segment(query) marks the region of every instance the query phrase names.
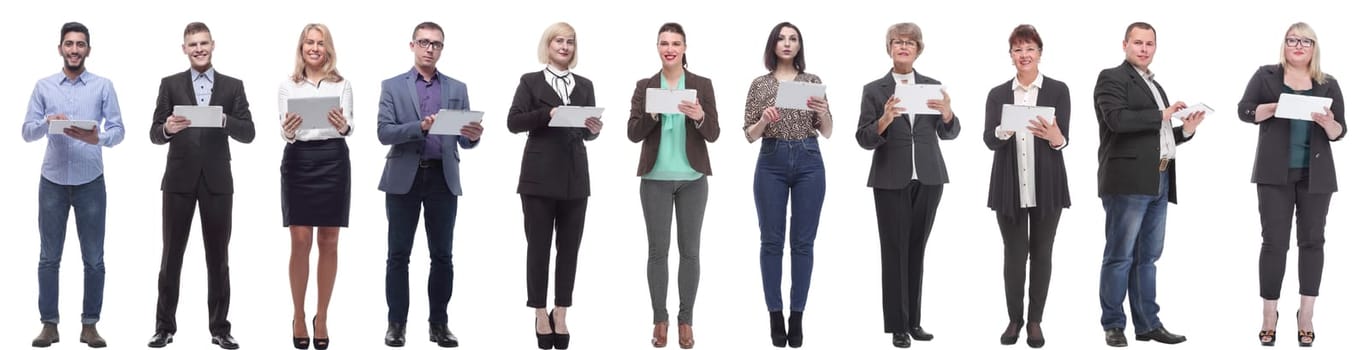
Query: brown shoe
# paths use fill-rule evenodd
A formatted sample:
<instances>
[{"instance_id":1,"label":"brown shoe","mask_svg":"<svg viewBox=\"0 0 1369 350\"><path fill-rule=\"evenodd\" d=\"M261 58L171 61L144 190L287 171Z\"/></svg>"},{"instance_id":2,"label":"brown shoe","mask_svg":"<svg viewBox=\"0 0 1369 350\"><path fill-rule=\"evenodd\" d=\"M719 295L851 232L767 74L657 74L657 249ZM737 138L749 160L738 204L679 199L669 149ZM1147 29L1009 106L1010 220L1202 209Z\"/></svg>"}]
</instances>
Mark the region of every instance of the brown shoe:
<instances>
[{"instance_id":1,"label":"brown shoe","mask_svg":"<svg viewBox=\"0 0 1369 350\"><path fill-rule=\"evenodd\" d=\"M656 348L663 348L667 345L668 337L667 330L668 332L668 322L656 322L653 332L652 341L652 346Z\"/></svg>"},{"instance_id":2,"label":"brown shoe","mask_svg":"<svg viewBox=\"0 0 1369 350\"><path fill-rule=\"evenodd\" d=\"M57 329L56 324L47 323L43 323L43 327L39 334L32 342L32 347L48 347L55 343L59 342L59 335Z\"/></svg>"},{"instance_id":3,"label":"brown shoe","mask_svg":"<svg viewBox=\"0 0 1369 350\"><path fill-rule=\"evenodd\" d=\"M692 329L692 325L688 324L680 324L678 330L679 344L682 349L692 349L695 344L694 337Z\"/></svg>"},{"instance_id":4,"label":"brown shoe","mask_svg":"<svg viewBox=\"0 0 1369 350\"><path fill-rule=\"evenodd\" d=\"M94 324L90 324L86 325L83 325L82 331L79 338L79 342L87 344L90 348L103 348L107 345L105 340L99 334Z\"/></svg>"}]
</instances>

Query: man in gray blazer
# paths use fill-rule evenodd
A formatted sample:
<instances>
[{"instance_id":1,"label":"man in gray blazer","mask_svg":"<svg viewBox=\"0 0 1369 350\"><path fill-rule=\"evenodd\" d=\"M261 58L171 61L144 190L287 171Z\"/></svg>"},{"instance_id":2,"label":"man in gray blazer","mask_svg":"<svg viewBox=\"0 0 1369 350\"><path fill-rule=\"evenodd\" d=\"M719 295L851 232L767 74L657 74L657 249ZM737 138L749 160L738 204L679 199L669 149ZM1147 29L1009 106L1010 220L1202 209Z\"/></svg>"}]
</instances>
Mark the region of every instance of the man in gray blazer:
<instances>
[{"instance_id":1,"label":"man in gray blazer","mask_svg":"<svg viewBox=\"0 0 1369 350\"><path fill-rule=\"evenodd\" d=\"M389 223L386 280L386 295L389 311L385 344L394 347L404 346L409 303L408 265L421 208L426 208L425 219L431 263L429 282L429 339L442 347L457 347L457 339L448 328L446 308L451 296L453 283L452 246L458 197L461 193L458 147L469 149L477 145L483 129L478 122L464 127L459 136L428 134L440 109L469 110L469 104L465 84L438 72L435 65L444 48L444 33L440 26L430 21L417 25L409 45L414 54L415 68L383 82L378 115L378 137L381 143L390 146L379 188L386 193L386 213Z\"/></svg>"}]
</instances>

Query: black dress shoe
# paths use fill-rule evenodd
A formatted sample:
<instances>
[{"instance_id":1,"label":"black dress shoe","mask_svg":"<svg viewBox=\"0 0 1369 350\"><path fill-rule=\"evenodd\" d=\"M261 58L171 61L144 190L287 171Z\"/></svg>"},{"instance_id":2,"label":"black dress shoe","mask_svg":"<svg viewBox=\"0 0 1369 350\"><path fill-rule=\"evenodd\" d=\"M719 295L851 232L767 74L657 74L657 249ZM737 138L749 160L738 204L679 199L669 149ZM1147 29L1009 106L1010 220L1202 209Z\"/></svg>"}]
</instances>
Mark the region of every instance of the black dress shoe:
<instances>
[{"instance_id":1,"label":"black dress shoe","mask_svg":"<svg viewBox=\"0 0 1369 350\"><path fill-rule=\"evenodd\" d=\"M915 327L909 332L913 340L922 341L929 341L933 339L933 335L924 331L921 327Z\"/></svg>"},{"instance_id":2,"label":"black dress shoe","mask_svg":"<svg viewBox=\"0 0 1369 350\"><path fill-rule=\"evenodd\" d=\"M99 334L94 324L86 324L88 325L83 325L81 335L80 333L79 341L86 344L92 348L103 348L107 346L106 340Z\"/></svg>"},{"instance_id":3,"label":"black dress shoe","mask_svg":"<svg viewBox=\"0 0 1369 350\"><path fill-rule=\"evenodd\" d=\"M789 318L789 326L787 338L788 345L792 348L798 348L802 346L803 342L802 320L803 316L803 311L791 311L791 314Z\"/></svg>"},{"instance_id":4,"label":"black dress shoe","mask_svg":"<svg viewBox=\"0 0 1369 350\"><path fill-rule=\"evenodd\" d=\"M1111 328L1105 330L1105 340L1107 345L1113 347L1125 347L1128 345L1123 330L1120 328Z\"/></svg>"},{"instance_id":5,"label":"black dress shoe","mask_svg":"<svg viewBox=\"0 0 1369 350\"><path fill-rule=\"evenodd\" d=\"M59 336L56 325L51 323L43 323L43 327L39 334L32 342L32 347L48 347L55 343L59 342Z\"/></svg>"},{"instance_id":6,"label":"black dress shoe","mask_svg":"<svg viewBox=\"0 0 1369 350\"><path fill-rule=\"evenodd\" d=\"M387 328L384 339L385 345L392 347L400 347L404 346L406 341L405 337L406 327L404 323L393 322L389 322Z\"/></svg>"},{"instance_id":7,"label":"black dress shoe","mask_svg":"<svg viewBox=\"0 0 1369 350\"><path fill-rule=\"evenodd\" d=\"M165 331L156 331L152 337L148 342L148 347L155 348L162 348L173 342L173 334L169 332Z\"/></svg>"},{"instance_id":8,"label":"black dress shoe","mask_svg":"<svg viewBox=\"0 0 1369 350\"><path fill-rule=\"evenodd\" d=\"M459 344L457 339L449 329L446 323L430 323L429 336L429 340L435 343L440 347L447 348L457 347Z\"/></svg>"},{"instance_id":9,"label":"black dress shoe","mask_svg":"<svg viewBox=\"0 0 1369 350\"><path fill-rule=\"evenodd\" d=\"M223 334L219 335L215 335L211 337L211 343L219 346L223 349L233 350L235 349L239 349L239 344L231 335L227 334Z\"/></svg>"},{"instance_id":10,"label":"black dress shoe","mask_svg":"<svg viewBox=\"0 0 1369 350\"><path fill-rule=\"evenodd\" d=\"M1186 336L1171 333L1162 327L1159 327L1144 334L1136 334L1135 338L1139 341L1148 341L1152 340L1166 344L1177 344L1186 341Z\"/></svg>"},{"instance_id":11,"label":"black dress shoe","mask_svg":"<svg viewBox=\"0 0 1369 350\"><path fill-rule=\"evenodd\" d=\"M1017 343L1022 325L1017 322L1010 322L1010 323L1003 333L1000 336L1000 345L1013 345Z\"/></svg>"},{"instance_id":12,"label":"black dress shoe","mask_svg":"<svg viewBox=\"0 0 1369 350\"><path fill-rule=\"evenodd\" d=\"M1035 323L1029 323L1027 326L1027 335L1026 342L1029 347L1034 348L1040 348L1044 346L1045 340L1041 330L1039 322Z\"/></svg>"},{"instance_id":13,"label":"black dress shoe","mask_svg":"<svg viewBox=\"0 0 1369 350\"><path fill-rule=\"evenodd\" d=\"M892 346L899 348L909 348L911 345L911 341L908 333L901 332L897 332L892 334Z\"/></svg>"},{"instance_id":14,"label":"black dress shoe","mask_svg":"<svg viewBox=\"0 0 1369 350\"><path fill-rule=\"evenodd\" d=\"M772 339L772 345L775 347L782 348L786 346L787 342L787 332L785 328L784 317L782 311L769 311L770 335Z\"/></svg>"}]
</instances>

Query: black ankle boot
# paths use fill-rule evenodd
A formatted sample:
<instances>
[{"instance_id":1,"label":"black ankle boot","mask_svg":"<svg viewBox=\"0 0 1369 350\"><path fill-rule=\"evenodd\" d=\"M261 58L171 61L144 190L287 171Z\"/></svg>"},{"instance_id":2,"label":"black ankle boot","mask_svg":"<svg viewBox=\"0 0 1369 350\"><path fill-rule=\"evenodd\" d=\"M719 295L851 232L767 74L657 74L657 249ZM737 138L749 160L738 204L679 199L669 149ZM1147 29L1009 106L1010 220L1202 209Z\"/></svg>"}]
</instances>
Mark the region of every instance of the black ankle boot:
<instances>
[{"instance_id":1,"label":"black ankle boot","mask_svg":"<svg viewBox=\"0 0 1369 350\"><path fill-rule=\"evenodd\" d=\"M772 311L770 314L770 333L772 340L773 346L782 348L786 346L787 336L785 329L783 312L779 311Z\"/></svg>"},{"instance_id":2,"label":"black ankle boot","mask_svg":"<svg viewBox=\"0 0 1369 350\"><path fill-rule=\"evenodd\" d=\"M802 346L803 342L802 322L803 312L799 311L792 311L789 320L789 330L787 338L788 345L793 348L798 348Z\"/></svg>"}]
</instances>

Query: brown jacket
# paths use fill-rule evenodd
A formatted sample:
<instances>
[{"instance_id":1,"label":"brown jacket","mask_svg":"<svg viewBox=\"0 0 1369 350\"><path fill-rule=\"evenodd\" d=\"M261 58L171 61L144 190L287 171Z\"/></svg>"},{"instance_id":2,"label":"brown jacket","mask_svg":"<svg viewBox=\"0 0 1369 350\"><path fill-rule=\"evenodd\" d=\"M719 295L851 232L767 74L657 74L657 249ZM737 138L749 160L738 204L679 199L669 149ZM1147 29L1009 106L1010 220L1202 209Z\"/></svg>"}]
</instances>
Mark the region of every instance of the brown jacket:
<instances>
[{"instance_id":1,"label":"brown jacket","mask_svg":"<svg viewBox=\"0 0 1369 350\"><path fill-rule=\"evenodd\" d=\"M712 175L709 157L705 142L715 142L720 134L716 102L712 85L709 79L685 70L685 89L696 89L698 101L706 115L701 122L697 123L692 120L686 120L685 142L687 158L691 166L697 171L706 175ZM632 99L627 131L628 137L632 142L642 142L642 146L637 175L642 177L652 169L657 158L661 136L659 117L645 112L647 88L659 87L660 72L637 82Z\"/></svg>"}]
</instances>

